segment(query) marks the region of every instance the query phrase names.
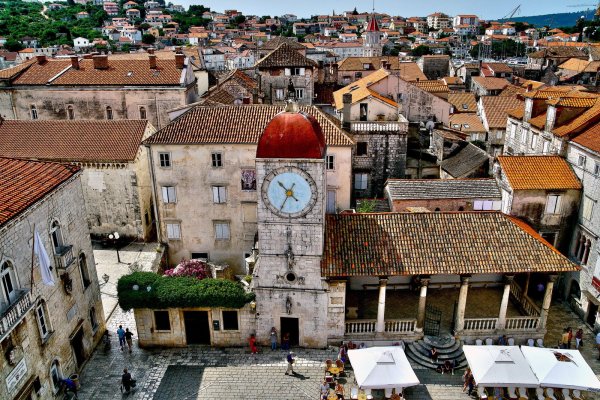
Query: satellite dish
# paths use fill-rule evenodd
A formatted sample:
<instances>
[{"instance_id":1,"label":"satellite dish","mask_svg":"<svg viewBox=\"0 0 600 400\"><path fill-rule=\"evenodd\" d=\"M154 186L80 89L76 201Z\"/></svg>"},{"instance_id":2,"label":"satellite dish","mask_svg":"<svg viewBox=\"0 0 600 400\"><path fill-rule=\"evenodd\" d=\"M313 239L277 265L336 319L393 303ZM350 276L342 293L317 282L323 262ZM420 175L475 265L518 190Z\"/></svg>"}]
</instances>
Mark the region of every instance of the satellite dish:
<instances>
[{"instance_id":1,"label":"satellite dish","mask_svg":"<svg viewBox=\"0 0 600 400\"><path fill-rule=\"evenodd\" d=\"M235 99L233 103L234 103L234 105L238 106L243 104L243 101L240 99Z\"/></svg>"},{"instance_id":2,"label":"satellite dish","mask_svg":"<svg viewBox=\"0 0 600 400\"><path fill-rule=\"evenodd\" d=\"M435 123L431 120L427 122L425 126L427 130L432 131L435 127Z\"/></svg>"}]
</instances>

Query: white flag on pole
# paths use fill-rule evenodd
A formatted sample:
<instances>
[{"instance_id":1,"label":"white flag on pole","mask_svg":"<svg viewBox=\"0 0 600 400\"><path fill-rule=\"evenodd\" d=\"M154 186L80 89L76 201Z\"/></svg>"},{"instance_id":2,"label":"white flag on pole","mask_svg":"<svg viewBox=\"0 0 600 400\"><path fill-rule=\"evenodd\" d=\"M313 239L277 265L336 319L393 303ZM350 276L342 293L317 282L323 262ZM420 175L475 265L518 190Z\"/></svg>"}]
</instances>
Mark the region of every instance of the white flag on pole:
<instances>
[{"instance_id":1,"label":"white flag on pole","mask_svg":"<svg viewBox=\"0 0 600 400\"><path fill-rule=\"evenodd\" d=\"M42 280L45 285L52 286L55 284L53 275L50 269L50 260L47 253L45 248L37 231L35 231L34 238L34 251L38 258L41 274Z\"/></svg>"}]
</instances>

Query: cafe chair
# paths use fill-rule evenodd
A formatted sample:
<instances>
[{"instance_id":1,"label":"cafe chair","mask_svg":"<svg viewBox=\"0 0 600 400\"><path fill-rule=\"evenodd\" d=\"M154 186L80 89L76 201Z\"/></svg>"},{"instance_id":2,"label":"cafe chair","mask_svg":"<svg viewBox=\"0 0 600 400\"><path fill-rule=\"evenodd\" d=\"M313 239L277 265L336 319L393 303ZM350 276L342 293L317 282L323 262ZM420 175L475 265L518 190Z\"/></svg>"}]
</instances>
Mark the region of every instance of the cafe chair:
<instances>
[{"instance_id":1,"label":"cafe chair","mask_svg":"<svg viewBox=\"0 0 600 400\"><path fill-rule=\"evenodd\" d=\"M485 344L489 346L489 345L493 345L493 340L490 338L486 338L485 340Z\"/></svg>"},{"instance_id":2,"label":"cafe chair","mask_svg":"<svg viewBox=\"0 0 600 400\"><path fill-rule=\"evenodd\" d=\"M534 340L530 338L530 339L527 340L527 342L528 346L533 347L534 347Z\"/></svg>"},{"instance_id":3,"label":"cafe chair","mask_svg":"<svg viewBox=\"0 0 600 400\"><path fill-rule=\"evenodd\" d=\"M507 341L509 346L513 346L515 345L515 341L514 338L508 338L508 340Z\"/></svg>"},{"instance_id":4,"label":"cafe chair","mask_svg":"<svg viewBox=\"0 0 600 400\"><path fill-rule=\"evenodd\" d=\"M536 399L539 400L546 400L544 393L544 389L540 387L536 388Z\"/></svg>"},{"instance_id":5,"label":"cafe chair","mask_svg":"<svg viewBox=\"0 0 600 400\"><path fill-rule=\"evenodd\" d=\"M571 397L575 400L581 400L584 398L582 398L580 390L574 389L573 389L571 393Z\"/></svg>"},{"instance_id":6,"label":"cafe chair","mask_svg":"<svg viewBox=\"0 0 600 400\"><path fill-rule=\"evenodd\" d=\"M516 400L519 398L515 392L516 388L514 387L509 387L507 388L509 399L512 400Z\"/></svg>"},{"instance_id":7,"label":"cafe chair","mask_svg":"<svg viewBox=\"0 0 600 400\"><path fill-rule=\"evenodd\" d=\"M540 337L538 340L537 338L536 344L537 342L537 347L543 348L544 346L543 341Z\"/></svg>"},{"instance_id":8,"label":"cafe chair","mask_svg":"<svg viewBox=\"0 0 600 400\"><path fill-rule=\"evenodd\" d=\"M356 387L352 387L351 390L350 398L353 400L357 400L358 398L358 388Z\"/></svg>"},{"instance_id":9,"label":"cafe chair","mask_svg":"<svg viewBox=\"0 0 600 400\"><path fill-rule=\"evenodd\" d=\"M528 391L527 389L523 387L520 387L516 390L518 390L519 398L519 400L528 400Z\"/></svg>"},{"instance_id":10,"label":"cafe chair","mask_svg":"<svg viewBox=\"0 0 600 400\"><path fill-rule=\"evenodd\" d=\"M546 388L545 392L546 398L546 399L553 400L557 400L557 399L554 394L554 389L550 388Z\"/></svg>"},{"instance_id":11,"label":"cafe chair","mask_svg":"<svg viewBox=\"0 0 600 400\"><path fill-rule=\"evenodd\" d=\"M372 394L371 389L366 389L364 390L367 398L367 400L372 400L373 398Z\"/></svg>"},{"instance_id":12,"label":"cafe chair","mask_svg":"<svg viewBox=\"0 0 600 400\"><path fill-rule=\"evenodd\" d=\"M564 388L560 391L562 392L562 396L564 399L565 400L573 400L573 399L570 395L569 389Z\"/></svg>"},{"instance_id":13,"label":"cafe chair","mask_svg":"<svg viewBox=\"0 0 600 400\"><path fill-rule=\"evenodd\" d=\"M481 386L478 386L477 389L478 398L481 400L486 400L488 397L485 391L485 387Z\"/></svg>"},{"instance_id":14,"label":"cafe chair","mask_svg":"<svg viewBox=\"0 0 600 400\"><path fill-rule=\"evenodd\" d=\"M475 342L477 346L481 346L483 343L484 342L480 339L476 339Z\"/></svg>"}]
</instances>

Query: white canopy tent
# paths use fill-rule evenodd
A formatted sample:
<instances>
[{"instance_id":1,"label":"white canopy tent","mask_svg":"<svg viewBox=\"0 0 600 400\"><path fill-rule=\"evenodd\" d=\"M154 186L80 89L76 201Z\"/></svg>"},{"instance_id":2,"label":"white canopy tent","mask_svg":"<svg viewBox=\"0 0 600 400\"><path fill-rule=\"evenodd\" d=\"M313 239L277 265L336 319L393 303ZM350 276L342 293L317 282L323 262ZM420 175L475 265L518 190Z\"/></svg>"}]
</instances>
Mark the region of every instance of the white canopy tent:
<instances>
[{"instance_id":1,"label":"white canopy tent","mask_svg":"<svg viewBox=\"0 0 600 400\"><path fill-rule=\"evenodd\" d=\"M542 348L523 346L521 349L524 356L538 380L540 386L545 387L573 389L579 390L600 392L600 382L590 367L584 359L578 350L574 350Z\"/></svg>"},{"instance_id":2,"label":"white canopy tent","mask_svg":"<svg viewBox=\"0 0 600 400\"><path fill-rule=\"evenodd\" d=\"M463 350L466 358L476 382L479 386L496 387L505 387L509 386L518 387L538 387L538 380L529 365L518 346L480 346L464 345Z\"/></svg>"},{"instance_id":3,"label":"white canopy tent","mask_svg":"<svg viewBox=\"0 0 600 400\"><path fill-rule=\"evenodd\" d=\"M367 389L384 389L401 388L418 385L420 383L411 366L402 348L398 346L390 346L386 347L374 347L362 349L349 350L348 355L353 368L356 380L360 388Z\"/></svg>"}]
</instances>

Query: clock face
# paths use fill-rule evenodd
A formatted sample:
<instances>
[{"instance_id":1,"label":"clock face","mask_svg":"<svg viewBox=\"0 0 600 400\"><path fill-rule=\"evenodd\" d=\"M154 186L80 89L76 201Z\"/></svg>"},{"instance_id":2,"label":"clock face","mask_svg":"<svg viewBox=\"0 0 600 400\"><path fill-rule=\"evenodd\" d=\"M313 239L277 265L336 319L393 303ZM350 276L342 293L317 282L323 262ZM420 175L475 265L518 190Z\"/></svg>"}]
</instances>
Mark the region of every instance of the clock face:
<instances>
[{"instance_id":1,"label":"clock face","mask_svg":"<svg viewBox=\"0 0 600 400\"><path fill-rule=\"evenodd\" d=\"M297 168L291 167L286 167L271 172L265 179L263 183L262 190L263 199L270 210L279 216L292 217L299 217L307 214L315 204L317 195L316 186L311 177L305 172Z\"/></svg>"}]
</instances>

